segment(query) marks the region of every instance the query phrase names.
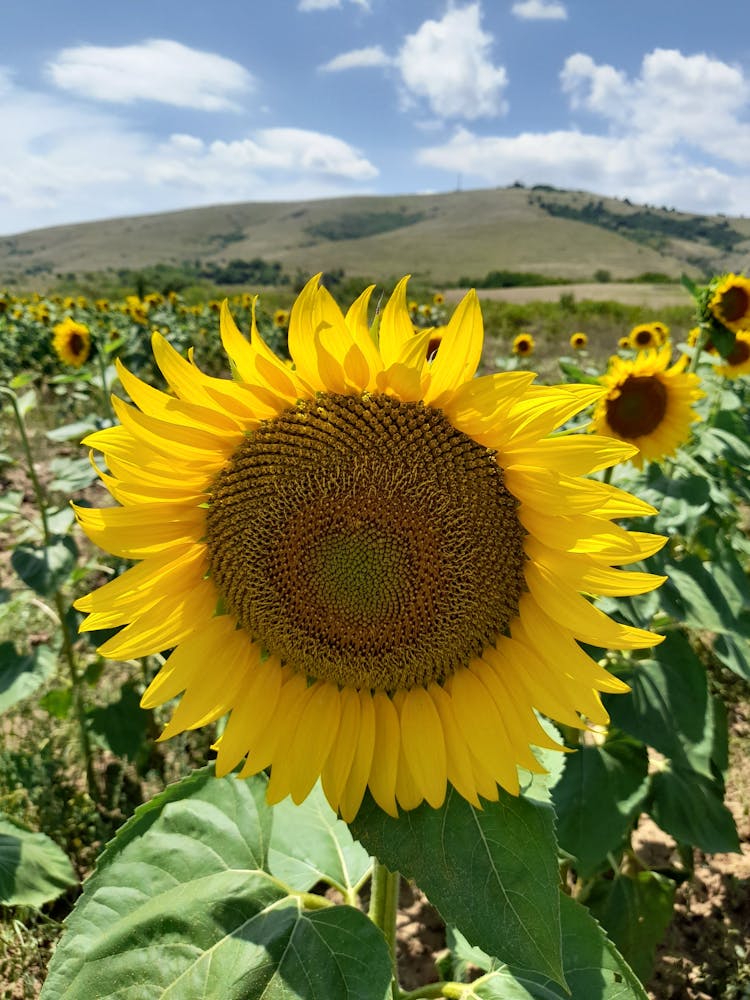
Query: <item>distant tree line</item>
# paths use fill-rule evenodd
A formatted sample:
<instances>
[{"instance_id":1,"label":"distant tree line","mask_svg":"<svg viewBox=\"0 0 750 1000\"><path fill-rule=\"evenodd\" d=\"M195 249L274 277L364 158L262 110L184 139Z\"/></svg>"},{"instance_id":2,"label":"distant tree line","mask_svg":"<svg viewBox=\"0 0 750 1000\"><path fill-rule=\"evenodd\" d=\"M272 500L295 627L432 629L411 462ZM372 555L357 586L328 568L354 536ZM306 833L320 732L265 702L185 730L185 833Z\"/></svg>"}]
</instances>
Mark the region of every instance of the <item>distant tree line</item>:
<instances>
[{"instance_id":1,"label":"distant tree line","mask_svg":"<svg viewBox=\"0 0 750 1000\"><path fill-rule=\"evenodd\" d=\"M701 216L677 216L670 213L656 211L646 207L627 213L614 212L607 208L601 200L587 202L579 206L555 200L546 200L540 196L535 199L535 203L550 215L595 225L618 233L637 242L651 244L658 238L675 238L693 241L702 241L726 252L730 252L745 239L744 235L732 228L726 219L713 219Z\"/></svg>"}]
</instances>

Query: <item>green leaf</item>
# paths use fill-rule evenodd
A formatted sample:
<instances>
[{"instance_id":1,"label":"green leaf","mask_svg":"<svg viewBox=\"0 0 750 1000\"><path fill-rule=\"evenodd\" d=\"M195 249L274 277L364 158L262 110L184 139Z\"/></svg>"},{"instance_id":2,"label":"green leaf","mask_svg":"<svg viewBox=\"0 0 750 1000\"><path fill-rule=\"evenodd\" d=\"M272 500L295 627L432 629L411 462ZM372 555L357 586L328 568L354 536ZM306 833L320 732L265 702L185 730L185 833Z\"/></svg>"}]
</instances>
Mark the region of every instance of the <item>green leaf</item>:
<instances>
[{"instance_id":1,"label":"green leaf","mask_svg":"<svg viewBox=\"0 0 750 1000\"><path fill-rule=\"evenodd\" d=\"M68 857L46 834L31 832L17 825L0 813L0 902L9 905L23 905L37 907L57 898L77 881Z\"/></svg>"},{"instance_id":2,"label":"green leaf","mask_svg":"<svg viewBox=\"0 0 750 1000\"><path fill-rule=\"evenodd\" d=\"M89 715L92 731L102 737L107 747L118 756L127 758L131 761L135 760L146 738L147 726L147 715L140 706L140 697L131 684L127 683L121 688L119 700L103 708L96 708L90 711Z\"/></svg>"},{"instance_id":3,"label":"green leaf","mask_svg":"<svg viewBox=\"0 0 750 1000\"><path fill-rule=\"evenodd\" d=\"M585 908L566 895L561 895L561 902L563 970L570 992L565 992L559 985L543 977L530 975L511 968L504 968L491 972L468 988L461 1000L648 1000L646 992L630 967Z\"/></svg>"},{"instance_id":4,"label":"green leaf","mask_svg":"<svg viewBox=\"0 0 750 1000\"><path fill-rule=\"evenodd\" d=\"M747 626L737 618L727 598L707 566L694 555L689 555L678 563L663 562L663 571L670 577L662 586L659 592L665 609L675 620L692 628L722 633L728 633L745 637Z\"/></svg>"},{"instance_id":5,"label":"green leaf","mask_svg":"<svg viewBox=\"0 0 750 1000\"><path fill-rule=\"evenodd\" d=\"M71 687L52 688L43 695L39 701L39 705L53 717L59 719L64 719L68 717L72 704L72 700L73 696Z\"/></svg>"},{"instance_id":6,"label":"green leaf","mask_svg":"<svg viewBox=\"0 0 750 1000\"><path fill-rule=\"evenodd\" d=\"M98 423L93 419L87 419L58 427L46 432L47 439L53 442L61 442L70 440L81 441L79 440L98 428Z\"/></svg>"},{"instance_id":7,"label":"green leaf","mask_svg":"<svg viewBox=\"0 0 750 1000\"><path fill-rule=\"evenodd\" d=\"M269 871L294 889L306 891L322 880L336 887L344 894L355 886L371 868L372 860L362 846L354 840L346 824L337 818L327 801L318 783L302 804L297 807L288 797L273 808L273 824L268 857Z\"/></svg>"},{"instance_id":8,"label":"green leaf","mask_svg":"<svg viewBox=\"0 0 750 1000\"><path fill-rule=\"evenodd\" d=\"M561 370L566 377L573 382L598 385L600 384L599 378L587 374L580 366L559 358L558 363Z\"/></svg>"},{"instance_id":9,"label":"green leaf","mask_svg":"<svg viewBox=\"0 0 750 1000\"><path fill-rule=\"evenodd\" d=\"M11 642L1 642L0 647L0 712L4 712L20 701L32 695L55 671L57 660L55 655L49 647L44 645L35 647L32 653L25 655L19 654Z\"/></svg>"},{"instance_id":10,"label":"green leaf","mask_svg":"<svg viewBox=\"0 0 750 1000\"><path fill-rule=\"evenodd\" d=\"M553 790L552 797L558 820L558 836L561 847L576 858L578 872L585 877L593 875L606 855L620 844L634 816L639 812L648 792L648 761L646 747L629 739L620 737L608 740L603 746L583 746L567 758L564 775Z\"/></svg>"},{"instance_id":11,"label":"green leaf","mask_svg":"<svg viewBox=\"0 0 750 1000\"><path fill-rule=\"evenodd\" d=\"M19 513L24 496L23 491L17 491L5 490L0 498L0 523Z\"/></svg>"},{"instance_id":12,"label":"green leaf","mask_svg":"<svg viewBox=\"0 0 750 1000\"><path fill-rule=\"evenodd\" d=\"M652 975L656 948L672 919L675 890L675 882L653 871L640 871L633 877L619 875L610 881L599 880L587 898L586 903L593 916L600 922L615 945L642 981L647 982Z\"/></svg>"},{"instance_id":13,"label":"green leaf","mask_svg":"<svg viewBox=\"0 0 750 1000\"><path fill-rule=\"evenodd\" d=\"M50 596L65 583L78 558L78 549L73 539L69 536L54 536L48 546L24 544L17 546L11 557L11 563L16 573L27 586L42 596Z\"/></svg>"},{"instance_id":14,"label":"green leaf","mask_svg":"<svg viewBox=\"0 0 750 1000\"><path fill-rule=\"evenodd\" d=\"M640 660L637 665L619 675L632 688L630 695L607 697L604 702L614 724L632 736L651 746L667 757L686 767L691 767L712 778L711 762L713 742L713 713L709 700L705 669L685 638L680 633L671 633L654 651L654 659Z\"/></svg>"},{"instance_id":15,"label":"green leaf","mask_svg":"<svg viewBox=\"0 0 750 1000\"><path fill-rule=\"evenodd\" d=\"M265 871L273 815L265 800L265 779L262 775L245 781L232 776L217 780L207 768L170 787L135 813L105 850L67 922L67 928L55 952L41 997L45 1000L82 1000L132 997L141 1000L192 997L214 997L229 1000L384 1000L389 996L390 962L383 934L353 906L304 911L299 897L289 895L285 887Z\"/></svg>"},{"instance_id":16,"label":"green leaf","mask_svg":"<svg viewBox=\"0 0 750 1000\"><path fill-rule=\"evenodd\" d=\"M50 462L50 470L55 478L49 483L49 490L72 494L79 492L87 487L98 478L88 458L57 457Z\"/></svg>"},{"instance_id":17,"label":"green leaf","mask_svg":"<svg viewBox=\"0 0 750 1000\"><path fill-rule=\"evenodd\" d=\"M444 805L436 810L425 804L394 819L383 812L368 795L350 829L370 853L389 868L415 880L447 922L458 928L470 941L488 953L521 968L542 972L557 982L562 982L559 914L558 869L552 810L546 804L511 795L500 789L498 802L487 802L481 810L474 808L450 787Z\"/></svg>"},{"instance_id":18,"label":"green leaf","mask_svg":"<svg viewBox=\"0 0 750 1000\"><path fill-rule=\"evenodd\" d=\"M650 811L655 823L679 842L696 846L708 853L739 851L738 835L732 815L722 802L722 789L709 778L701 774L675 767L654 773L651 778L653 801Z\"/></svg>"}]
</instances>

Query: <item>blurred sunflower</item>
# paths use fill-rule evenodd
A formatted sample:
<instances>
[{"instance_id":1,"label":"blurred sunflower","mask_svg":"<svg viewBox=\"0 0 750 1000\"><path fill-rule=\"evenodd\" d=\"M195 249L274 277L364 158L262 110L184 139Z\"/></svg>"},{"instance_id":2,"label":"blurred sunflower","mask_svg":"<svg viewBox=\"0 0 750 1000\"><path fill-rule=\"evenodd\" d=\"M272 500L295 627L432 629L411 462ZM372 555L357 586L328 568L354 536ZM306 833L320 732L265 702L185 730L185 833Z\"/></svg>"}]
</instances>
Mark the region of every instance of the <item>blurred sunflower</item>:
<instances>
[{"instance_id":1,"label":"blurred sunflower","mask_svg":"<svg viewBox=\"0 0 750 1000\"><path fill-rule=\"evenodd\" d=\"M728 356L723 359L724 363L716 368L717 373L729 378L734 378L750 373L750 331L738 331L735 337L735 343Z\"/></svg>"},{"instance_id":2,"label":"blurred sunflower","mask_svg":"<svg viewBox=\"0 0 750 1000\"><path fill-rule=\"evenodd\" d=\"M750 329L750 279L742 275L737 275L730 273L718 279L708 303L709 310L718 321L731 330L737 331Z\"/></svg>"},{"instance_id":3,"label":"blurred sunflower","mask_svg":"<svg viewBox=\"0 0 750 1000\"><path fill-rule=\"evenodd\" d=\"M107 460L100 477L120 507L75 509L89 538L118 556L141 562L75 605L87 614L83 630L125 626L99 649L103 656L126 659L175 648L143 697L143 706L157 706L184 692L162 738L230 716L217 744L216 773L224 775L241 763L240 777L271 767L267 799L303 801L319 777L329 802L347 821L355 817L367 788L385 812L443 803L449 783L471 803L498 798L498 785L518 794L517 765L542 771L529 746L557 747L536 720L534 708L575 728L608 722L598 693L627 690L584 652L578 642L621 649L650 647L661 637L611 620L581 594L640 594L660 585L662 577L611 568L639 561L661 548L664 538L619 528L613 519L653 513L652 507L609 485L582 477L632 456L632 446L592 435L549 435L603 393L598 385L533 386L534 374L515 371L474 378L484 341L478 300L472 291L457 306L431 363L426 354L432 330L414 334L401 280L380 315L378 344L372 340L368 320L369 287L344 314L316 277L306 285L292 308L288 341L294 368L287 367L265 344L253 319L250 341L241 336L225 304L220 334L237 380L208 377L155 334L153 353L174 396L151 388L119 365L120 377L135 406L112 397L122 425L95 432L85 440Z\"/></svg>"},{"instance_id":4,"label":"blurred sunflower","mask_svg":"<svg viewBox=\"0 0 750 1000\"><path fill-rule=\"evenodd\" d=\"M618 349L623 350L628 350L631 348L630 339L627 335L619 338L618 343Z\"/></svg>"},{"instance_id":5,"label":"blurred sunflower","mask_svg":"<svg viewBox=\"0 0 750 1000\"><path fill-rule=\"evenodd\" d=\"M576 350L584 350L588 343L588 336L583 332L574 332L569 339L570 346Z\"/></svg>"},{"instance_id":6,"label":"blurred sunflower","mask_svg":"<svg viewBox=\"0 0 750 1000\"><path fill-rule=\"evenodd\" d=\"M611 436L632 444L638 448L638 454L631 459L638 468L642 467L644 460L655 461L673 454L689 437L692 422L700 419L692 405L703 396L697 375L684 372L689 360L685 354L670 368L671 348L667 347L641 352L632 360L624 360L616 356L611 358L608 373L600 379L608 392L598 403L594 413L593 428L598 434Z\"/></svg>"},{"instance_id":7,"label":"blurred sunflower","mask_svg":"<svg viewBox=\"0 0 750 1000\"><path fill-rule=\"evenodd\" d=\"M433 304L437 306L443 305L445 301L444 295L439 292L433 295Z\"/></svg>"},{"instance_id":8,"label":"blurred sunflower","mask_svg":"<svg viewBox=\"0 0 750 1000\"><path fill-rule=\"evenodd\" d=\"M534 352L535 346L535 342L533 336L527 333L521 333L515 337L512 347L513 353L519 356L529 356Z\"/></svg>"},{"instance_id":9,"label":"blurred sunflower","mask_svg":"<svg viewBox=\"0 0 750 1000\"><path fill-rule=\"evenodd\" d=\"M660 346L662 341L660 335L654 328L653 324L650 323L646 324L640 324L632 328L629 335L629 346L635 350L642 350Z\"/></svg>"},{"instance_id":10,"label":"blurred sunflower","mask_svg":"<svg viewBox=\"0 0 750 1000\"><path fill-rule=\"evenodd\" d=\"M665 324L660 321L653 321L650 325L659 339L659 344L664 344L669 337L670 328Z\"/></svg>"},{"instance_id":11,"label":"blurred sunflower","mask_svg":"<svg viewBox=\"0 0 750 1000\"><path fill-rule=\"evenodd\" d=\"M53 327L53 346L60 360L65 364L78 368L86 361L89 355L91 346L90 333L88 327L68 317Z\"/></svg>"},{"instance_id":12,"label":"blurred sunflower","mask_svg":"<svg viewBox=\"0 0 750 1000\"><path fill-rule=\"evenodd\" d=\"M283 329L286 328L289 322L289 312L285 309L279 308L274 311L273 320L274 326L279 329Z\"/></svg>"}]
</instances>

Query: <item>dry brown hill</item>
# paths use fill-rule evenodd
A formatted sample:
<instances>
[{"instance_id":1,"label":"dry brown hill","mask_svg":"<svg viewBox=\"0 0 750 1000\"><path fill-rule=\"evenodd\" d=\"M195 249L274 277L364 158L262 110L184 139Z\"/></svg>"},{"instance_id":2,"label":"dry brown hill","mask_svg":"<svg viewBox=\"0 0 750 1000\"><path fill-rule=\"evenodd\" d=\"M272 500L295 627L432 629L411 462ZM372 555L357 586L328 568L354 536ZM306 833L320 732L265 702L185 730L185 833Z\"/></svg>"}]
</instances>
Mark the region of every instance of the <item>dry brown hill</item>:
<instances>
[{"instance_id":1,"label":"dry brown hill","mask_svg":"<svg viewBox=\"0 0 750 1000\"><path fill-rule=\"evenodd\" d=\"M234 259L278 261L287 275L342 268L346 274L381 280L408 272L437 284L455 283L463 276L477 281L493 270L528 271L573 281L589 280L598 271L608 271L613 280L631 279L650 271L676 278L684 272L697 276L709 272L750 269L750 220L699 215L633 205L623 201L541 186L527 189L520 186L438 194L358 197L282 203L242 203L55 227L0 238L0 283L50 283L61 275L139 268L154 264L226 264Z\"/></svg>"}]
</instances>

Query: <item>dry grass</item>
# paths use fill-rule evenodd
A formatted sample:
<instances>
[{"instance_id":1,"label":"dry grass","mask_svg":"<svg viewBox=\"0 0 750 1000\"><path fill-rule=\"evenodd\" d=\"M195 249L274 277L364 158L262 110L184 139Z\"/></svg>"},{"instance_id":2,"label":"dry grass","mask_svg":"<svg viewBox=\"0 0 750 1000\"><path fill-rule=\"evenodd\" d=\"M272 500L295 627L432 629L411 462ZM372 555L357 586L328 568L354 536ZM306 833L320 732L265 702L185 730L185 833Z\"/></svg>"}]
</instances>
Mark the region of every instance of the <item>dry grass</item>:
<instances>
[{"instance_id":1,"label":"dry grass","mask_svg":"<svg viewBox=\"0 0 750 1000\"><path fill-rule=\"evenodd\" d=\"M224 262L236 258L279 261L287 272L308 274L342 267L347 275L361 275L380 281L408 272L440 286L465 274L476 281L491 270L533 271L577 281L590 280L597 269L609 270L614 281L652 271L678 278L683 271L697 275L694 260L708 261L714 270L739 270L750 265L750 222L731 219L732 226L749 237L730 258L701 240L662 240L657 250L595 225L550 216L536 202L535 194L527 189L506 188L423 195L357 197L286 203L242 203L51 228L0 239L0 283L48 267L34 278L34 285L53 280L57 273L96 271L196 260ZM400 213L420 220L370 237L332 240L310 232L311 227L334 224L350 214L363 215ZM591 197L580 192L561 192L554 197L574 204ZM606 198L607 209L628 213L638 208Z\"/></svg>"}]
</instances>

